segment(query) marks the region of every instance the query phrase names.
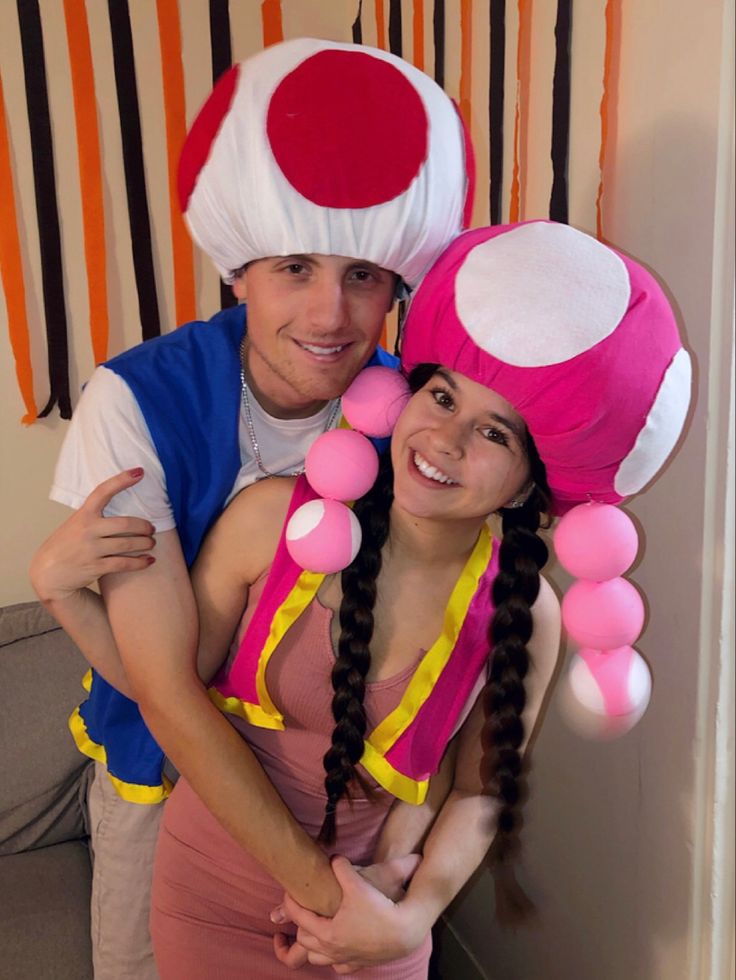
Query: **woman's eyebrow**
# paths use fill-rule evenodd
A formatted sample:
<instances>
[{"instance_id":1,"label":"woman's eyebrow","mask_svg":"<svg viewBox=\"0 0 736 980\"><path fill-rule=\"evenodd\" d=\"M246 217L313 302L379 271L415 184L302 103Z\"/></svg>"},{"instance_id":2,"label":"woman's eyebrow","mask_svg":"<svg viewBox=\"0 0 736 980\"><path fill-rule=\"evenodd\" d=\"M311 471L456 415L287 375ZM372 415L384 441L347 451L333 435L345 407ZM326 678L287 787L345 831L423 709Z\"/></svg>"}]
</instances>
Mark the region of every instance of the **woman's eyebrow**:
<instances>
[{"instance_id":1,"label":"woman's eyebrow","mask_svg":"<svg viewBox=\"0 0 736 980\"><path fill-rule=\"evenodd\" d=\"M450 388L456 391L458 390L458 386L451 374L448 370L440 366L437 369L435 373L443 378Z\"/></svg>"},{"instance_id":2,"label":"woman's eyebrow","mask_svg":"<svg viewBox=\"0 0 736 980\"><path fill-rule=\"evenodd\" d=\"M525 426L512 420L501 414L491 411L488 414L491 419L499 423L510 430L519 441L524 444L526 436Z\"/></svg>"}]
</instances>

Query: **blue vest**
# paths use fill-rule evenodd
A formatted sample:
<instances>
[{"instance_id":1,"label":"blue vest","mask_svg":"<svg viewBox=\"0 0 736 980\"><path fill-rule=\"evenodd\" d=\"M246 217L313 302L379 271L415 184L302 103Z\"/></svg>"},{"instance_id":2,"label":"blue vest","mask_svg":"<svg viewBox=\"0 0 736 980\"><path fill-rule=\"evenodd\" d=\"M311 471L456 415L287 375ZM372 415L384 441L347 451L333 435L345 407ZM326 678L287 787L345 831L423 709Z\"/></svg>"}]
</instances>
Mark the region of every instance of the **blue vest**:
<instances>
[{"instance_id":1,"label":"blue vest","mask_svg":"<svg viewBox=\"0 0 736 980\"><path fill-rule=\"evenodd\" d=\"M112 359L105 365L128 384L144 416L165 475L167 490L187 566L192 565L207 531L223 509L241 466L239 440L240 394L239 348L245 329L245 307L237 306L220 312L207 321L195 321L159 338L150 340ZM84 681L90 697L70 717L70 727L81 752L104 763L121 797L135 803L159 803L171 790L162 772L164 755L146 727L135 702L122 695L92 670ZM397 359L379 348L369 363L397 367Z\"/></svg>"}]
</instances>

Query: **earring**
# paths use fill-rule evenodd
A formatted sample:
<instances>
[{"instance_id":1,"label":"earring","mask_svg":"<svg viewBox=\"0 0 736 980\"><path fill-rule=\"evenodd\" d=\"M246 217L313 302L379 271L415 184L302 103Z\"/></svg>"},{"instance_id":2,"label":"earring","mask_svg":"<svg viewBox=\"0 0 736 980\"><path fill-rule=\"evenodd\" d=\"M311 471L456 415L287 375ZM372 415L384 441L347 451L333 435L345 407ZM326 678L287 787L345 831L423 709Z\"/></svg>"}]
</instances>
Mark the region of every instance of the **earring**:
<instances>
[{"instance_id":1,"label":"earring","mask_svg":"<svg viewBox=\"0 0 736 980\"><path fill-rule=\"evenodd\" d=\"M532 482L517 495L501 508L501 510L510 509L517 509L523 506L528 500L535 486L535 482Z\"/></svg>"}]
</instances>

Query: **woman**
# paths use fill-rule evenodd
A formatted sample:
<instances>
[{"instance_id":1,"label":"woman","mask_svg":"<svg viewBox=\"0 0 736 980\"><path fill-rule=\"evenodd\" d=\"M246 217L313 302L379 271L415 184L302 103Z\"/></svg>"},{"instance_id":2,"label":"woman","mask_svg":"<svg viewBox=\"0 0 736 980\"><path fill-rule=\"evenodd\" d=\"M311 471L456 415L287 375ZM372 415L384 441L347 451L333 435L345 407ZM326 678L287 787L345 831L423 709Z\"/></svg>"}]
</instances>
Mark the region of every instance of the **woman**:
<instances>
[{"instance_id":1,"label":"woman","mask_svg":"<svg viewBox=\"0 0 736 980\"><path fill-rule=\"evenodd\" d=\"M430 362L412 375L417 391L397 424L390 451L394 474L385 466L374 489L358 504L365 544L341 580L307 576L273 600L280 583L267 573L279 564L281 527L304 487L280 480L257 484L237 498L212 531L193 573L200 616L199 672L209 677L243 617L212 696L238 732L221 750L248 759L241 736L263 768L244 762L238 779L203 742L196 717L187 718L187 688L136 692L149 726L184 774L167 806L156 866L152 928L161 977L290 976L272 957L266 916L285 886L302 904L331 914L340 902L322 853L310 840L319 836L357 864L412 849L423 829L388 817L391 796L418 804L442 761L451 769L451 789L424 844L423 859L404 897L396 904L368 890L359 892L344 863L335 864L344 899L330 924L311 917L294 947L277 940L277 957L311 975L318 970L303 961L370 967L365 977L425 977L431 924L475 869L497 832L502 854L512 847L521 760L555 666L560 626L556 599L539 575L548 553L536 532L549 500L558 512L589 498L616 502L648 481L672 447L688 401L680 345L670 308L653 280L636 264L565 225L536 224L473 231L455 241L428 276L412 303L402 349L406 366ZM503 515L501 547L490 544L485 518L497 510ZM266 634L252 632L263 608L269 611ZM247 642L251 634L269 637L265 647ZM681 407L661 412L663 396ZM281 796L295 822L284 820ZM441 804L430 795L430 817Z\"/></svg>"}]
</instances>

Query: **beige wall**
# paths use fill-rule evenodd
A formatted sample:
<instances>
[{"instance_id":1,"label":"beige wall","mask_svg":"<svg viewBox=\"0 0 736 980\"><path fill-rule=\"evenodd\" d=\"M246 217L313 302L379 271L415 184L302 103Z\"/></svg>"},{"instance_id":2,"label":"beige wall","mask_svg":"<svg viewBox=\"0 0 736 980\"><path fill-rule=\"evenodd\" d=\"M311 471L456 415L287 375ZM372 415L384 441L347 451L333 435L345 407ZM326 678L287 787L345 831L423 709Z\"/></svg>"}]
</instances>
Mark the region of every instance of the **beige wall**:
<instances>
[{"instance_id":1,"label":"beige wall","mask_svg":"<svg viewBox=\"0 0 736 980\"><path fill-rule=\"evenodd\" d=\"M733 99L731 47L721 43L733 20L733 0L624 0L617 142L606 195L606 238L650 265L664 281L677 307L696 368L697 401L682 450L659 482L628 509L645 527L646 552L632 575L649 600L648 626L638 646L652 665L656 684L650 710L635 732L612 744L585 743L565 730L553 705L536 749L525 835L524 879L540 910L539 927L526 935L504 935L491 921L492 890L484 873L457 903L450 920L459 937L493 980L696 980L707 973L710 807L721 605L726 482L726 425L732 351ZM64 509L45 500L65 425L56 416L23 429L0 292L0 364L3 533L0 560L0 603L31 599L26 570L31 552L59 521ZM103 146L112 323L112 353L138 341L123 180L114 99L106 5L88 2ZM47 50L62 226L74 393L93 367L87 333L87 299L73 123L65 47L49 45ZM594 232L604 0L585 0L575 5L570 176L572 224ZM37 399L45 401L42 291L15 4L0 2L0 54L18 201L21 208ZM173 323L165 168L158 132L160 117L155 11L153 0L131 0L140 87L147 95L142 112L156 257L163 323ZM539 0L534 6L533 71L524 217L545 215L549 192L549 100L555 3ZM487 0L474 0L473 133L478 151L480 194L473 223L486 221ZM348 40L357 3L283 0L286 36L309 33ZM188 107L193 112L208 88L206 2L189 0L182 7ZM260 47L260 4L232 2L234 55L241 58ZM448 91L457 96L459 81L459 0L448 0ZM217 283L204 262L198 259L199 307L206 316L217 306ZM63 0L40 0L46 36L63 36ZM512 93L516 4L508 3L507 75ZM404 2L405 55L409 56L411 3ZM365 42L376 40L366 2ZM431 38L431 3L426 4L425 36ZM507 96L507 133L512 132L512 106Z\"/></svg>"}]
</instances>

